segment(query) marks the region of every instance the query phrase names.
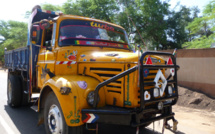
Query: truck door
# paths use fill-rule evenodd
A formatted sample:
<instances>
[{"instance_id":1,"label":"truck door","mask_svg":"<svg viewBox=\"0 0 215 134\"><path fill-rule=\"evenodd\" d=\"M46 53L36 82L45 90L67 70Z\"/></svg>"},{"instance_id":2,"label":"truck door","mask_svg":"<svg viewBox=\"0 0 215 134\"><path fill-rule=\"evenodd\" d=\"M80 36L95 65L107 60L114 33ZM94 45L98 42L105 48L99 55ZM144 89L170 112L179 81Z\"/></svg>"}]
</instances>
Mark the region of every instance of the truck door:
<instances>
[{"instance_id":1,"label":"truck door","mask_svg":"<svg viewBox=\"0 0 215 134\"><path fill-rule=\"evenodd\" d=\"M38 87L41 88L46 81L50 78L49 74L47 72L48 70L53 73L54 73L54 69L55 59L53 48L54 49L55 31L54 29L54 35L53 32L53 27L55 30L56 24L53 25L50 26L50 27L43 30L43 37L42 42L38 59L38 64L37 62L38 68L37 75Z\"/></svg>"}]
</instances>

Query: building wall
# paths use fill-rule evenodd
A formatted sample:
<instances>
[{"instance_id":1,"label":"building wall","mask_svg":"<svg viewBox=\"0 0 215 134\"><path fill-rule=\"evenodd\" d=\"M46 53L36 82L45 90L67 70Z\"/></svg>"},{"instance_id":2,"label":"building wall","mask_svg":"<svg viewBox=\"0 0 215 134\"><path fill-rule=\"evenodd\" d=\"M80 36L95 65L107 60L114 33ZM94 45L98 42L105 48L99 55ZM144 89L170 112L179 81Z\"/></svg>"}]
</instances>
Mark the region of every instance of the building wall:
<instances>
[{"instance_id":1,"label":"building wall","mask_svg":"<svg viewBox=\"0 0 215 134\"><path fill-rule=\"evenodd\" d=\"M204 93L212 97L215 97L215 48L212 48L208 49L185 49L177 50L177 63L180 67L180 69L178 72L178 84L182 86L190 88ZM164 52L173 52L173 50L167 50Z\"/></svg>"}]
</instances>

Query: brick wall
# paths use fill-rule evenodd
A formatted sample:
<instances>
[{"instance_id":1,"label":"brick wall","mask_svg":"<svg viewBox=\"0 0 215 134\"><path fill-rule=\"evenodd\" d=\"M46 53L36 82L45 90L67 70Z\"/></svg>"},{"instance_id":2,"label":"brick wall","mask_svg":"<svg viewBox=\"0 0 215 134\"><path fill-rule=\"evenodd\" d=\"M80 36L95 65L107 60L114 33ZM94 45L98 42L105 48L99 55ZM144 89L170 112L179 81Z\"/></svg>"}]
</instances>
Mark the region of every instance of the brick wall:
<instances>
[{"instance_id":1,"label":"brick wall","mask_svg":"<svg viewBox=\"0 0 215 134\"><path fill-rule=\"evenodd\" d=\"M211 48L209 49L183 49L177 50L177 63L180 67L180 69L178 72L178 84L182 86L190 88L198 91L203 92L208 95L215 98L215 48ZM173 52L173 50L166 50L163 52Z\"/></svg>"}]
</instances>

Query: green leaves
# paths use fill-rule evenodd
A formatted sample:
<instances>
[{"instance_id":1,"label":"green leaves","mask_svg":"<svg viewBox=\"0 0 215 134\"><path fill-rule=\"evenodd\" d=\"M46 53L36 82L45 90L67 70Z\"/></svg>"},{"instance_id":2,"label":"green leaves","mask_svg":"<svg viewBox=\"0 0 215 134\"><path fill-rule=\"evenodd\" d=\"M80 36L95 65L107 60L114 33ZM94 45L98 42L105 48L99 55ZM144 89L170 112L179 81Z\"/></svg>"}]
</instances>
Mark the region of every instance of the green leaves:
<instances>
[{"instance_id":1,"label":"green leaves","mask_svg":"<svg viewBox=\"0 0 215 134\"><path fill-rule=\"evenodd\" d=\"M0 35L2 38L0 40L0 60L2 60L3 56L4 49L6 46L7 50L11 50L17 48L26 46L27 40L27 24L23 22L12 21L8 21L8 22L0 20Z\"/></svg>"},{"instance_id":2,"label":"green leaves","mask_svg":"<svg viewBox=\"0 0 215 134\"><path fill-rule=\"evenodd\" d=\"M61 11L63 9L59 6L50 4L43 4L42 7L42 9L52 11Z\"/></svg>"},{"instance_id":3,"label":"green leaves","mask_svg":"<svg viewBox=\"0 0 215 134\"><path fill-rule=\"evenodd\" d=\"M70 0L67 1L67 2L63 4L62 9L64 13L65 14L78 15L95 18L111 22L113 22L114 18L114 14L118 11L119 11L119 7L117 7L115 0L80 0L76 2L75 3Z\"/></svg>"},{"instance_id":4,"label":"green leaves","mask_svg":"<svg viewBox=\"0 0 215 134\"><path fill-rule=\"evenodd\" d=\"M215 17L215 1L213 0L204 8L203 16L198 18L195 18L191 23L187 24L189 25L185 28L190 31L190 36L193 36L192 40L183 44L183 47L188 48L208 48L212 45L211 44L215 42L215 23L214 25Z\"/></svg>"},{"instance_id":5,"label":"green leaves","mask_svg":"<svg viewBox=\"0 0 215 134\"><path fill-rule=\"evenodd\" d=\"M167 48L182 48L182 44L185 42L192 40L193 37L190 36L190 29L187 29L186 31L185 27L191 22L192 22L195 17L197 17L198 12L199 14L199 10L197 7L189 8L188 8L184 6L180 6L178 11L173 11L175 10L169 12L167 23L168 23L168 27L167 32L166 30L169 39L168 40Z\"/></svg>"},{"instance_id":6,"label":"green leaves","mask_svg":"<svg viewBox=\"0 0 215 134\"><path fill-rule=\"evenodd\" d=\"M183 44L183 48L191 49L192 48L210 48L211 44L215 42L214 41L215 35L213 34L208 37L204 36L203 36L199 38L197 38L189 42L187 42Z\"/></svg>"}]
</instances>

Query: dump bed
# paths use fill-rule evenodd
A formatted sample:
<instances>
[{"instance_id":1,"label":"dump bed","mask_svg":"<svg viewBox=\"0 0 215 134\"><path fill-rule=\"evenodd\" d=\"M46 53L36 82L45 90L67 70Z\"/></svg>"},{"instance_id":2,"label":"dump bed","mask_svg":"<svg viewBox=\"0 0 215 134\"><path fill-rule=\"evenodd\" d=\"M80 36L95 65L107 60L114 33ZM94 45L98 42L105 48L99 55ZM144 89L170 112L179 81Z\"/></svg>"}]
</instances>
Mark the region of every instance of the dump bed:
<instances>
[{"instance_id":1,"label":"dump bed","mask_svg":"<svg viewBox=\"0 0 215 134\"><path fill-rule=\"evenodd\" d=\"M9 69L16 70L18 70L27 71L29 63L29 47L22 47L24 48L20 48L13 50L9 51L5 51L5 67Z\"/></svg>"},{"instance_id":2,"label":"dump bed","mask_svg":"<svg viewBox=\"0 0 215 134\"><path fill-rule=\"evenodd\" d=\"M35 67L36 69L37 56L39 52L39 47L36 45L41 45L39 44L35 45L30 43L30 29L32 25L32 23L45 19L57 17L60 14L55 13L55 12L38 9L35 9L32 14L31 13L30 20L28 26L28 38L27 47L20 48L13 50L9 51L5 51L5 67L9 69L15 70L19 70L26 71L29 69L29 65L34 73L33 73L34 75L36 71ZM32 62L30 65L29 62L29 58ZM30 47L31 45L31 49L30 51Z\"/></svg>"}]
</instances>

